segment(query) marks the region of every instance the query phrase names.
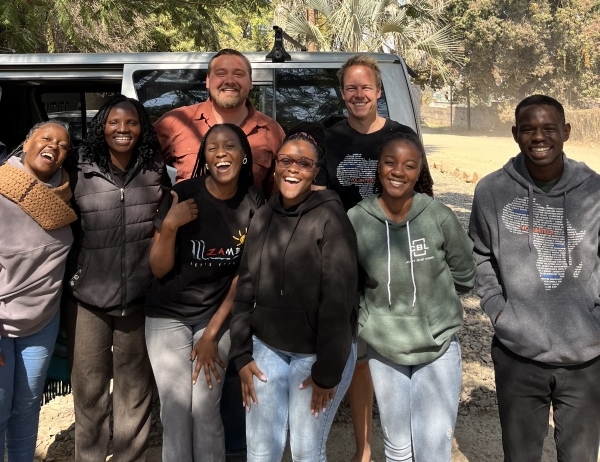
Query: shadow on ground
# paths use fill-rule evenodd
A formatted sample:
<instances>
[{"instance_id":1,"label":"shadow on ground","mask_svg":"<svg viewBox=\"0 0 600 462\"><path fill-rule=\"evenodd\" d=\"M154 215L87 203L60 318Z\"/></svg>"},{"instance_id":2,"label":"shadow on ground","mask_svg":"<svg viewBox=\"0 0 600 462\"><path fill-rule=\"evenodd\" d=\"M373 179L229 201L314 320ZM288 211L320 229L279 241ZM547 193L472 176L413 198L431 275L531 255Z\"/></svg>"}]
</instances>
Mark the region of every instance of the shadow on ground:
<instances>
[{"instance_id":1,"label":"shadow on ground","mask_svg":"<svg viewBox=\"0 0 600 462\"><path fill-rule=\"evenodd\" d=\"M74 439L75 425L73 422L68 428L60 431L55 434L52 442L48 448L48 454L56 454L69 455L71 460L74 460L74 446L75 448Z\"/></svg>"}]
</instances>

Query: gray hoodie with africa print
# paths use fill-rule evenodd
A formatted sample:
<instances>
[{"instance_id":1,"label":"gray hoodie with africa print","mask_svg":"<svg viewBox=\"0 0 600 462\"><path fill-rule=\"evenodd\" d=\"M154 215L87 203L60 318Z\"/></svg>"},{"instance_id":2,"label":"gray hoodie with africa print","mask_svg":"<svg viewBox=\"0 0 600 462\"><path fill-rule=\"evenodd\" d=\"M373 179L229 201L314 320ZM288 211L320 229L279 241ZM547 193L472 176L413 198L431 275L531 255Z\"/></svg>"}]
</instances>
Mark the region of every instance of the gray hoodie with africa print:
<instances>
[{"instance_id":1,"label":"gray hoodie with africa print","mask_svg":"<svg viewBox=\"0 0 600 462\"><path fill-rule=\"evenodd\" d=\"M495 334L504 345L518 355L544 363L556 365L572 365L586 362L600 355L600 260L599 256L600 210L600 176L584 164L564 157L564 171L558 183L547 193L536 187L526 168L523 155L519 154L499 170L483 178L476 188L469 228L469 233L474 242L474 255L477 265L477 292L481 299L481 305L494 324Z\"/></svg>"}]
</instances>

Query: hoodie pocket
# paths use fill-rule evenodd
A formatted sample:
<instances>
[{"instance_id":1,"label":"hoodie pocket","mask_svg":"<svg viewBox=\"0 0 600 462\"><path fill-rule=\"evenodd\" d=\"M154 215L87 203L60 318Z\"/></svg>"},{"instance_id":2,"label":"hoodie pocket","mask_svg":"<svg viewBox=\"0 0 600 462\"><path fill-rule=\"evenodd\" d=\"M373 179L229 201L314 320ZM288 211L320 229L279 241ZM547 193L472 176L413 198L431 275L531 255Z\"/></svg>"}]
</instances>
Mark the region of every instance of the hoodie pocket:
<instances>
[{"instance_id":1,"label":"hoodie pocket","mask_svg":"<svg viewBox=\"0 0 600 462\"><path fill-rule=\"evenodd\" d=\"M359 332L359 337L363 339L377 351L388 358L392 358L410 353L437 351L440 346L433 337L430 330L427 316L401 316L391 313L371 313L365 321L364 325Z\"/></svg>"},{"instance_id":2,"label":"hoodie pocket","mask_svg":"<svg viewBox=\"0 0 600 462\"><path fill-rule=\"evenodd\" d=\"M310 327L305 310L266 307L257 304L250 319L250 324L257 336L265 343L281 350L296 353L314 353L316 345L316 332Z\"/></svg>"}]
</instances>

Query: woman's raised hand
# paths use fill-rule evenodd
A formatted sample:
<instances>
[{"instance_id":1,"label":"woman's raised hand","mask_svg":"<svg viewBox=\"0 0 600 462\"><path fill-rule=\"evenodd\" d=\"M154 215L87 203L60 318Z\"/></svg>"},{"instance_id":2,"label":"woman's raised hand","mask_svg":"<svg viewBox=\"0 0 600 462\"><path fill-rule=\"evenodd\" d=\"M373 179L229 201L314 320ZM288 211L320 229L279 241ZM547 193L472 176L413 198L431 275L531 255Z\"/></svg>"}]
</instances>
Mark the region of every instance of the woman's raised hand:
<instances>
[{"instance_id":1,"label":"woman's raised hand","mask_svg":"<svg viewBox=\"0 0 600 462\"><path fill-rule=\"evenodd\" d=\"M188 223L197 218L198 214L198 207L193 198L188 199L180 203L178 195L175 191L171 191L173 201L169 210L163 222L168 222L169 225L175 229Z\"/></svg>"}]
</instances>

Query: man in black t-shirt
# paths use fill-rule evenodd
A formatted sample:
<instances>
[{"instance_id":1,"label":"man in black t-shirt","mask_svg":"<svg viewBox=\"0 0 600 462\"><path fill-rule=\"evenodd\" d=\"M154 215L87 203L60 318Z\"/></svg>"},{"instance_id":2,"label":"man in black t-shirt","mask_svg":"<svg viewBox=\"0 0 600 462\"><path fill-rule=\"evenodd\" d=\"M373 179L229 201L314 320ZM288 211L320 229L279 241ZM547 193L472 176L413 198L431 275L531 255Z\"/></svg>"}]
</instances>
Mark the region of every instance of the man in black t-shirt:
<instances>
[{"instance_id":1,"label":"man in black t-shirt","mask_svg":"<svg viewBox=\"0 0 600 462\"><path fill-rule=\"evenodd\" d=\"M377 160L382 143L392 134L399 132L416 134L412 128L380 116L377 111L377 100L381 95L382 88L381 79L381 72L375 59L365 55L358 55L351 58L343 65L338 73L342 92L342 96L348 111L348 118L341 121L325 130L327 153L315 182L314 189L333 189L338 193L346 211L354 206L363 199L372 195L374 181L377 169Z\"/></svg>"},{"instance_id":2,"label":"man in black t-shirt","mask_svg":"<svg viewBox=\"0 0 600 462\"><path fill-rule=\"evenodd\" d=\"M315 185L325 186L338 192L345 210L347 211L359 202L373 194L374 181L377 171L377 161L380 149L384 142L391 134L399 132L415 133L411 128L377 115L379 121L375 122L384 124L374 132L362 133L354 127L350 116L325 131L326 142L328 150Z\"/></svg>"},{"instance_id":3,"label":"man in black t-shirt","mask_svg":"<svg viewBox=\"0 0 600 462\"><path fill-rule=\"evenodd\" d=\"M329 188L335 190L339 195L346 211L353 207L363 199L372 195L374 182L377 171L377 161L382 144L390 135L397 132L414 133L411 128L380 116L377 111L377 100L382 94L381 71L375 58L364 55L358 55L349 59L338 72L343 99L348 111L348 118L341 121L325 130L327 152L313 188L316 190ZM372 421L373 389L370 372L366 358L366 345L359 341L357 363L353 379L348 392L355 436L356 450L351 462L371 462L370 442Z\"/></svg>"}]
</instances>

